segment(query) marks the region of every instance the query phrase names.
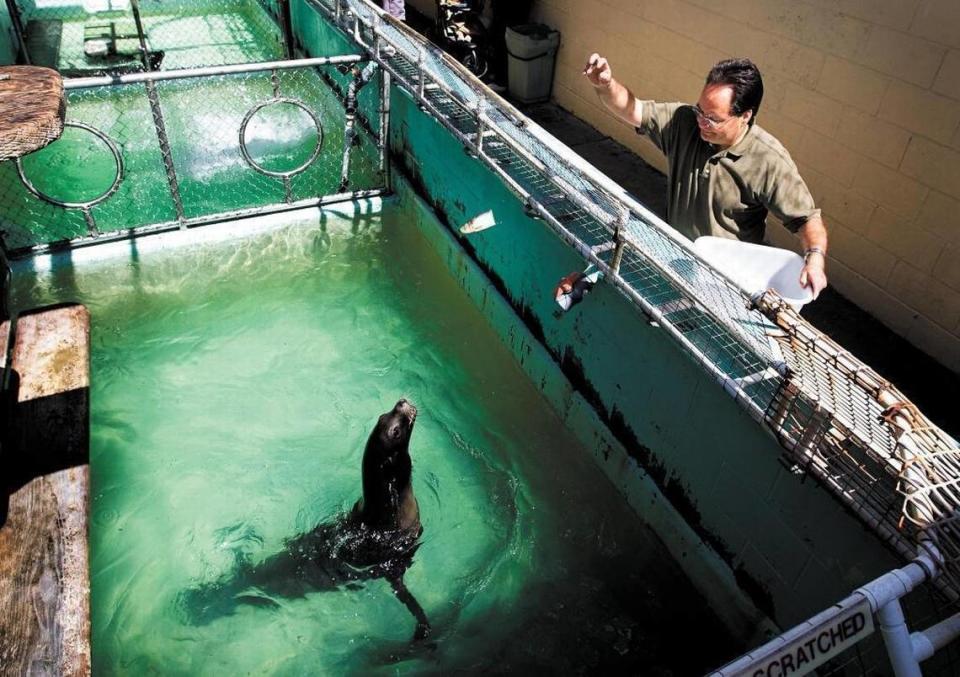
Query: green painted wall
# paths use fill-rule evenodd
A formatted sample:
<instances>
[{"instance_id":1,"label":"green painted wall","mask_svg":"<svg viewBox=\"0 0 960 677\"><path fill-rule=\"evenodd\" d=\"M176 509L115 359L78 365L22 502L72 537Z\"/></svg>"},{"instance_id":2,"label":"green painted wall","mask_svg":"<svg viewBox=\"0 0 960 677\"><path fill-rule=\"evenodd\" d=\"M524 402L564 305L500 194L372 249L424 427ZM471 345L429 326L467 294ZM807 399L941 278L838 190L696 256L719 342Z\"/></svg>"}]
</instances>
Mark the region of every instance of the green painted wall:
<instances>
[{"instance_id":1,"label":"green painted wall","mask_svg":"<svg viewBox=\"0 0 960 677\"><path fill-rule=\"evenodd\" d=\"M727 564L741 590L782 626L789 626L846 596L853 588L900 564L896 557L814 481L802 481L781 466L779 446L665 332L649 325L627 300L609 286L600 284L585 302L560 316L551 294L559 277L584 265L577 255L542 223L526 216L522 205L492 173L465 152L459 143L395 86L391 100L391 143L395 172L406 176L415 190L434 210L449 234L484 273L488 281L475 296L484 308L486 295L500 294L521 323L506 321L502 314L491 314L492 323L553 404L580 435L595 440L596 454L618 487L644 518L663 509L654 502L664 499L710 547L704 558L717 557ZM342 53L347 38L326 25L301 0L293 6L296 32L312 54ZM455 230L468 219L492 209L498 226L465 238ZM467 289L470 282L455 256L450 269ZM692 555L678 546L673 549L679 560ZM531 341L543 352L540 361L530 358L536 351ZM668 545L675 534L660 532ZM530 341L517 339L518 332L529 335ZM658 518L661 528L671 522Z\"/></svg>"}]
</instances>

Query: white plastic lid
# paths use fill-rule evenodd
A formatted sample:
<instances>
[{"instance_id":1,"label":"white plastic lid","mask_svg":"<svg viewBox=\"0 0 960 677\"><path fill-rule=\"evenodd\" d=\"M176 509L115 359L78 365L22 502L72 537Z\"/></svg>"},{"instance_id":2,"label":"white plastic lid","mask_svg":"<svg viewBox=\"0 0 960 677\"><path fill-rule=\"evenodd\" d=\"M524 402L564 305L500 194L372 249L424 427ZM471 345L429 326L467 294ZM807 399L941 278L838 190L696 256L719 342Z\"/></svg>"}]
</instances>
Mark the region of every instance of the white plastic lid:
<instances>
[{"instance_id":1,"label":"white plastic lid","mask_svg":"<svg viewBox=\"0 0 960 677\"><path fill-rule=\"evenodd\" d=\"M790 250L710 236L702 236L694 241L694 248L701 257L736 283L750 296L772 288L787 302L797 310L813 299L811 290L800 285L799 278L804 265L803 258Z\"/></svg>"}]
</instances>

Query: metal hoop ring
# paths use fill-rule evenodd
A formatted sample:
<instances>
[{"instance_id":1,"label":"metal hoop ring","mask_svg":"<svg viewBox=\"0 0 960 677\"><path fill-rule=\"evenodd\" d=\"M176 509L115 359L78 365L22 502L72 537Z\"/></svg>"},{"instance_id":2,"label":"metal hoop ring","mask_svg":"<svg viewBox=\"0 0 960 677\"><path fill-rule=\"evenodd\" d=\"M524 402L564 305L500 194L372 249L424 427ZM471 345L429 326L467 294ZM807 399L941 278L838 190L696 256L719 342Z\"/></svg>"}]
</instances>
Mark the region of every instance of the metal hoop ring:
<instances>
[{"instance_id":1,"label":"metal hoop ring","mask_svg":"<svg viewBox=\"0 0 960 677\"><path fill-rule=\"evenodd\" d=\"M312 110L307 107L303 102L297 99L282 97L276 97L260 103L249 110L242 121L239 132L240 149L245 161L255 170L264 175L280 178L289 178L304 171L315 161L319 154L324 140L323 128L319 119ZM284 172L277 172L266 169L254 161L248 151L245 139L245 132L249 122L255 114L265 107L281 103L288 103L304 111L314 123L318 137L316 145L310 157L301 165L291 170Z\"/></svg>"},{"instance_id":2,"label":"metal hoop ring","mask_svg":"<svg viewBox=\"0 0 960 677\"><path fill-rule=\"evenodd\" d=\"M83 202L68 202L59 200L48 195L37 189L26 176L20 158L15 158L15 164L19 178L28 191L43 201L65 208L73 208L88 209L104 201L115 193L123 179L124 173L123 159L115 142L103 132L96 128L85 123L66 121L63 127L72 127L88 131L104 143L113 156L116 167L116 175L112 184L106 191L99 196L91 200Z\"/></svg>"}]
</instances>

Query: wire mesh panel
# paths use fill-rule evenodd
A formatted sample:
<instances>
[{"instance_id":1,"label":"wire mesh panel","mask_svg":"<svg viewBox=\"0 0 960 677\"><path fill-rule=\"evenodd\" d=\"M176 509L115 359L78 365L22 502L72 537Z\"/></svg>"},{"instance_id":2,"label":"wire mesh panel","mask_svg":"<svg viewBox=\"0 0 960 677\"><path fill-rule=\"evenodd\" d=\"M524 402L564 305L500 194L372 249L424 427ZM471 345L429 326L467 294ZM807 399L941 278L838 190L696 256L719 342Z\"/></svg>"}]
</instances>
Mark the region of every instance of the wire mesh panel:
<instances>
[{"instance_id":1,"label":"wire mesh panel","mask_svg":"<svg viewBox=\"0 0 960 677\"><path fill-rule=\"evenodd\" d=\"M191 75L191 71L128 77L138 81L118 85L85 81L68 82L68 115L64 137L19 162L0 163L0 221L5 249L16 255L32 247L85 238L95 239L148 227L184 226L342 195L347 197L384 188L378 127L358 123L354 109L360 92L368 87L379 100L380 75L376 66L352 56L244 68L241 72ZM331 84L335 75L348 86L345 100Z\"/></svg>"},{"instance_id":2,"label":"wire mesh panel","mask_svg":"<svg viewBox=\"0 0 960 677\"><path fill-rule=\"evenodd\" d=\"M770 293L759 299L757 304L782 330L775 339L780 343L790 372L768 410L768 422L785 440L791 459L801 467L815 469L818 476L906 556L915 551L917 542L943 565L939 583L954 601L960 591L960 445L928 420L899 390L807 323L787 305Z\"/></svg>"},{"instance_id":3,"label":"wire mesh panel","mask_svg":"<svg viewBox=\"0 0 960 677\"><path fill-rule=\"evenodd\" d=\"M0 163L0 222L3 232L3 245L9 251L40 244L83 237L93 230L105 231L131 228L139 225L174 220L175 213L167 191L162 154L155 135L153 120L143 83L113 87L68 91L67 125L63 137L42 150L24 157L20 162L24 178L47 199L74 204L94 203L88 207L64 207L33 194L19 177L16 162ZM105 139L113 142L122 162L120 166ZM119 184L115 192L107 196L108 189L119 177ZM71 126L80 122L87 127Z\"/></svg>"},{"instance_id":4,"label":"wire mesh panel","mask_svg":"<svg viewBox=\"0 0 960 677\"><path fill-rule=\"evenodd\" d=\"M201 86L191 79L159 83L158 88L171 138L171 151L180 189L186 219L261 205L296 201L315 196L338 193L348 189L372 188L379 181L376 172L378 153L375 137L362 133L347 151L351 154L351 185L341 187L346 117L343 106L321 76L335 67L323 67L315 69L204 78ZM199 97L205 103L200 110L195 104Z\"/></svg>"},{"instance_id":5,"label":"wire mesh panel","mask_svg":"<svg viewBox=\"0 0 960 677\"><path fill-rule=\"evenodd\" d=\"M196 2L187 0L87 0L83 2L28 0L16 0L14 5L24 32L24 44L31 63L55 68L67 76L128 72L143 69L140 27L152 68L169 70L193 67L256 62L283 58L285 52L283 35L278 22L279 9L275 0L215 0Z\"/></svg>"}]
</instances>

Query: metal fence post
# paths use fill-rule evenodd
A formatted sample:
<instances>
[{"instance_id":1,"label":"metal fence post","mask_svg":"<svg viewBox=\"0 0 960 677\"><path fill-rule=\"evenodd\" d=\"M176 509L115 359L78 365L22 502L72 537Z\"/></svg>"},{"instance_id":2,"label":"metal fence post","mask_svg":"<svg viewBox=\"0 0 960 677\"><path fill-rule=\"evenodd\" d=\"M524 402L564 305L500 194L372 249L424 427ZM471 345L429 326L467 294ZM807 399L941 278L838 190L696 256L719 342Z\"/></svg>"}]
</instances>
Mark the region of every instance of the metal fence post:
<instances>
[{"instance_id":1,"label":"metal fence post","mask_svg":"<svg viewBox=\"0 0 960 677\"><path fill-rule=\"evenodd\" d=\"M17 0L7 0L7 11L10 12L10 20L13 25L13 32L17 34L17 41L20 46L20 56L26 64L31 63L30 58L30 52L27 48L27 42L23 28L23 19L20 15L20 9L17 5Z\"/></svg>"},{"instance_id":2,"label":"metal fence post","mask_svg":"<svg viewBox=\"0 0 960 677\"><path fill-rule=\"evenodd\" d=\"M155 83L151 79L144 82L154 123L155 130L160 148L169 188L175 209L176 217L182 228L186 227L184 223L185 217L175 166L172 159L172 152L166 130L165 123Z\"/></svg>"},{"instance_id":3,"label":"metal fence post","mask_svg":"<svg viewBox=\"0 0 960 677\"><path fill-rule=\"evenodd\" d=\"M286 58L290 59L294 58L294 44L295 40L293 32L290 4L290 0L278 0L278 6L280 25L283 38Z\"/></svg>"},{"instance_id":4,"label":"metal fence post","mask_svg":"<svg viewBox=\"0 0 960 677\"><path fill-rule=\"evenodd\" d=\"M615 248L614 253L610 267L614 274L619 275L624 249L626 242L623 236L623 232L629 220L630 215L628 210L624 210L619 215L615 225L614 238Z\"/></svg>"},{"instance_id":5,"label":"metal fence post","mask_svg":"<svg viewBox=\"0 0 960 677\"><path fill-rule=\"evenodd\" d=\"M6 4L10 15L14 31L19 45L19 49L22 59L25 64L32 64L25 39L25 33L19 8L15 0L6 0Z\"/></svg>"},{"instance_id":6,"label":"metal fence post","mask_svg":"<svg viewBox=\"0 0 960 677\"><path fill-rule=\"evenodd\" d=\"M388 159L390 139L389 135L390 129L390 109L391 75L386 69L381 69L381 113L379 143L380 145L379 170L384 182L384 186L388 191L391 187L391 183Z\"/></svg>"},{"instance_id":7,"label":"metal fence post","mask_svg":"<svg viewBox=\"0 0 960 677\"><path fill-rule=\"evenodd\" d=\"M484 113L483 108L485 101L485 97L478 97L476 104L475 116L476 132L476 148L478 155L483 153L483 140L486 130Z\"/></svg>"},{"instance_id":8,"label":"metal fence post","mask_svg":"<svg viewBox=\"0 0 960 677\"><path fill-rule=\"evenodd\" d=\"M145 71L152 71L145 34L143 28L138 0L131 0L131 8L137 32L140 48L141 57Z\"/></svg>"}]
</instances>

